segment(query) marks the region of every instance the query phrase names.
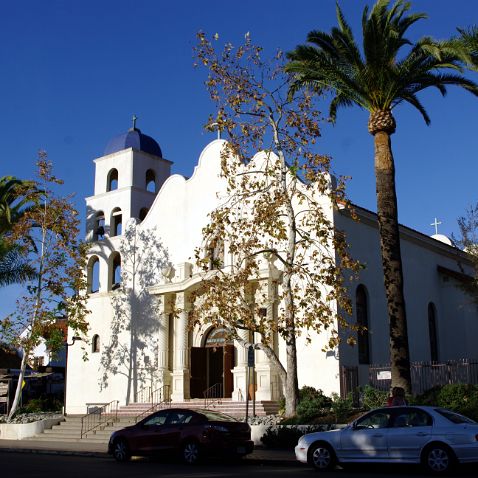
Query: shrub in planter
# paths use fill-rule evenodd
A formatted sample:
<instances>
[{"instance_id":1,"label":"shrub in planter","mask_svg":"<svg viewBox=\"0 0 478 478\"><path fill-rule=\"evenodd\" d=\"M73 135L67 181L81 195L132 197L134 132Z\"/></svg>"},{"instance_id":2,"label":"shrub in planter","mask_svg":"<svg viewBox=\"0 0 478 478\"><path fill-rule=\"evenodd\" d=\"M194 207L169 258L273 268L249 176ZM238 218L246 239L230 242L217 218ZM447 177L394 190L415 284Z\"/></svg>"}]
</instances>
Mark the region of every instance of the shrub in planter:
<instances>
[{"instance_id":1,"label":"shrub in planter","mask_svg":"<svg viewBox=\"0 0 478 478\"><path fill-rule=\"evenodd\" d=\"M415 396L414 403L418 405L429 406L437 406L439 401L438 397L443 386L436 386L426 391L422 394Z\"/></svg>"},{"instance_id":2,"label":"shrub in planter","mask_svg":"<svg viewBox=\"0 0 478 478\"><path fill-rule=\"evenodd\" d=\"M467 416L478 422L478 386L470 384L446 384L448 385L434 387L416 398L417 404L444 407Z\"/></svg>"},{"instance_id":3,"label":"shrub in planter","mask_svg":"<svg viewBox=\"0 0 478 478\"><path fill-rule=\"evenodd\" d=\"M380 390L374 388L369 385L365 385L361 390L361 397L362 405L366 410L370 410L376 408L386 405L388 396L388 392Z\"/></svg>"},{"instance_id":4,"label":"shrub in planter","mask_svg":"<svg viewBox=\"0 0 478 478\"><path fill-rule=\"evenodd\" d=\"M25 414L31 413L50 412L57 412L61 411L63 405L62 401L53 396L48 396L46 397L31 399L23 406L19 409L18 413Z\"/></svg>"},{"instance_id":5,"label":"shrub in planter","mask_svg":"<svg viewBox=\"0 0 478 478\"><path fill-rule=\"evenodd\" d=\"M311 426L306 428L299 428L295 426L278 426L276 427L269 427L261 438L261 442L268 448L285 449L292 449L296 446L299 439L302 435L316 431L320 429L320 427Z\"/></svg>"},{"instance_id":6,"label":"shrub in planter","mask_svg":"<svg viewBox=\"0 0 478 478\"><path fill-rule=\"evenodd\" d=\"M353 400L350 394L345 398L341 398L337 393L332 393L332 401L331 408L335 415L337 423L346 423L353 410Z\"/></svg>"},{"instance_id":7,"label":"shrub in planter","mask_svg":"<svg viewBox=\"0 0 478 478\"><path fill-rule=\"evenodd\" d=\"M439 405L449 409L458 411L464 407L468 408L474 404L478 404L478 386L467 384L447 384L441 388L438 397Z\"/></svg>"},{"instance_id":8,"label":"shrub in planter","mask_svg":"<svg viewBox=\"0 0 478 478\"><path fill-rule=\"evenodd\" d=\"M316 417L326 415L330 410L332 403L332 399L324 395L322 391L309 386L304 386L299 391L299 403L297 407L297 413L298 419L297 423L309 423Z\"/></svg>"}]
</instances>

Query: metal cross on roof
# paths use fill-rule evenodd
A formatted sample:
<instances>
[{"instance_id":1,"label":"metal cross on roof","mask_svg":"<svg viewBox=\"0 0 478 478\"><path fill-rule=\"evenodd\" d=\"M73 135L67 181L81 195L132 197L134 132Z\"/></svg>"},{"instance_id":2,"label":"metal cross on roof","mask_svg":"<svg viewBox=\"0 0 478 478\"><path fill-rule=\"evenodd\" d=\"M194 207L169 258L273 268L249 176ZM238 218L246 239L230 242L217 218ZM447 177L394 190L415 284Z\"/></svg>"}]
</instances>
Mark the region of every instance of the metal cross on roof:
<instances>
[{"instance_id":1,"label":"metal cross on roof","mask_svg":"<svg viewBox=\"0 0 478 478\"><path fill-rule=\"evenodd\" d=\"M442 222L437 220L436 216L433 224L432 222L430 225L435 226L435 234L438 234L438 225L442 224Z\"/></svg>"},{"instance_id":2,"label":"metal cross on roof","mask_svg":"<svg viewBox=\"0 0 478 478\"><path fill-rule=\"evenodd\" d=\"M133 125L133 129L136 129L136 120L138 119L136 115L134 113L132 117Z\"/></svg>"}]
</instances>

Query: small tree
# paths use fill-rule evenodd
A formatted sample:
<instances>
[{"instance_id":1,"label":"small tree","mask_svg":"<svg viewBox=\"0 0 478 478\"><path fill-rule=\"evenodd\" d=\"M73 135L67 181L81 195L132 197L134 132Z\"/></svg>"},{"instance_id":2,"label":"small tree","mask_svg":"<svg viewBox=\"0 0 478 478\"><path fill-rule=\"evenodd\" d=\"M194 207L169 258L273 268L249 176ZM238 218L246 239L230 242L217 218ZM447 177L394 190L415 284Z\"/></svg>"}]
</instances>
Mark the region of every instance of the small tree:
<instances>
[{"instance_id":1,"label":"small tree","mask_svg":"<svg viewBox=\"0 0 478 478\"><path fill-rule=\"evenodd\" d=\"M476 302L478 302L478 203L474 206L470 206L466 211L465 215L458 218L458 224L460 233L458 237L452 235L452 238L454 245L466 251L469 255L473 263L475 270L475 275L473 280L465 281L462 282L462 286L465 291L471 294Z\"/></svg>"},{"instance_id":2,"label":"small tree","mask_svg":"<svg viewBox=\"0 0 478 478\"><path fill-rule=\"evenodd\" d=\"M105 348L101 358L103 373L100 385L103 388L108 386L108 379L110 374L120 374L127 378L126 400L127 404L138 399L138 385L148 378L153 382L156 365L146 353L148 351L153 353L153 357L157 357L157 345L154 339L155 333L159 327L156 305L153 297L149 295L147 288L159 282L161 268L168 264L168 254L157 236L156 230L138 228L136 220L132 219L125 229L119 249L121 260L121 281L118 288L111 294L111 301L114 313L111 328L110 342Z\"/></svg>"},{"instance_id":3,"label":"small tree","mask_svg":"<svg viewBox=\"0 0 478 478\"><path fill-rule=\"evenodd\" d=\"M296 338L300 335L329 330L328 347L335 347L339 340L338 325L345 325L344 313L350 312L350 304L345 294L342 273L344 267L356 268L356 264L348 256L343 235L334 230L332 210L337 201L345 203L343 185L333 187L329 170L329 158L316 152L316 143L320 135L318 113L309 94L305 91L292 99L288 98L289 77L283 73L283 57L280 51L270 62L261 59L261 48L252 44L247 34L244 44L236 48L227 43L222 52L218 52L204 34L200 32L195 52L199 62L208 69L207 90L217 106L217 115L209 119L208 128L215 126L228 135L221 154L221 173L227 185L219 207L210 214L210 222L204 229L204 247L196 252L197 262L204 270L204 280L193 298L194 306L191 316L193 324L208 323L225 326L231 337L244 342L239 332L243 328L260 335L260 342L254 346L263 351L276 367L283 383L287 416L295 415L298 398L298 382ZM279 358L276 342L277 334L286 342L286 366ZM233 260L224 261L224 246Z\"/></svg>"},{"instance_id":4,"label":"small tree","mask_svg":"<svg viewBox=\"0 0 478 478\"><path fill-rule=\"evenodd\" d=\"M14 399L8 418L10 420L15 413L19 404L26 366L34 349L44 340L50 352L58 352L63 347L66 339L57 324L58 317L67 317L69 328L75 332L86 332L87 328L85 303L86 299L84 270L85 264L85 247L77 240L79 220L77 212L72 205L69 197L58 197L52 189L63 182L52 175L52 164L47 160L46 152L40 152L38 163L38 178L29 194L34 195L36 206L31 208L13 225L9 239L29 251L29 263L35 272L35 278L28 283L26 295L17 301L17 311L1 322L3 336L10 343L24 351Z\"/></svg>"}]
</instances>

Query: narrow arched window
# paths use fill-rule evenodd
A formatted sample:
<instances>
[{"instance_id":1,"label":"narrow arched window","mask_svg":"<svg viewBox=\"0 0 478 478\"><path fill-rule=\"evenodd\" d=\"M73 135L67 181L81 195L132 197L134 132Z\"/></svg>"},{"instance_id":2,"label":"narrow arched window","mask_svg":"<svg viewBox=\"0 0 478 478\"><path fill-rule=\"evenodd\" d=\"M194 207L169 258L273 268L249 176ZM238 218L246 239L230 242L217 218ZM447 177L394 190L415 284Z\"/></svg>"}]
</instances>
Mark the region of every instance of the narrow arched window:
<instances>
[{"instance_id":1,"label":"narrow arched window","mask_svg":"<svg viewBox=\"0 0 478 478\"><path fill-rule=\"evenodd\" d=\"M155 174L153 170L148 170L146 173L146 178L145 183L146 181L146 187L147 191L155 193L156 191L156 178Z\"/></svg>"},{"instance_id":2,"label":"narrow arched window","mask_svg":"<svg viewBox=\"0 0 478 478\"><path fill-rule=\"evenodd\" d=\"M107 192L112 191L118 189L118 173L117 169L114 169L114 168L109 171L107 179Z\"/></svg>"},{"instance_id":3,"label":"narrow arched window","mask_svg":"<svg viewBox=\"0 0 478 478\"><path fill-rule=\"evenodd\" d=\"M120 208L114 208L111 215L110 226L110 235L113 236L117 236L122 234L122 212Z\"/></svg>"},{"instance_id":4,"label":"narrow arched window","mask_svg":"<svg viewBox=\"0 0 478 478\"><path fill-rule=\"evenodd\" d=\"M111 290L114 290L120 287L121 281L121 258L119 253L115 251L112 255L110 262L111 266L110 271L110 280Z\"/></svg>"},{"instance_id":5,"label":"narrow arched window","mask_svg":"<svg viewBox=\"0 0 478 478\"><path fill-rule=\"evenodd\" d=\"M100 338L97 334L93 336L92 343L92 351L93 353L97 353L100 352Z\"/></svg>"},{"instance_id":6,"label":"narrow arched window","mask_svg":"<svg viewBox=\"0 0 478 478\"><path fill-rule=\"evenodd\" d=\"M89 260L88 264L87 283L87 289L89 293L95 293L99 291L100 284L99 283L99 266L100 268L99 258L96 256L92 256Z\"/></svg>"},{"instance_id":7,"label":"narrow arched window","mask_svg":"<svg viewBox=\"0 0 478 478\"><path fill-rule=\"evenodd\" d=\"M149 211L149 209L147 208L143 208L140 210L139 217L140 221L143 221L147 215Z\"/></svg>"},{"instance_id":8,"label":"narrow arched window","mask_svg":"<svg viewBox=\"0 0 478 478\"><path fill-rule=\"evenodd\" d=\"M93 239L96 240L103 240L105 235L105 219L103 211L100 211L96 213L95 218L93 235Z\"/></svg>"},{"instance_id":9,"label":"narrow arched window","mask_svg":"<svg viewBox=\"0 0 478 478\"><path fill-rule=\"evenodd\" d=\"M428 323L429 333L430 353L430 357L432 362L438 362L439 358L438 347L438 337L436 317L436 309L434 304L431 301L428 305Z\"/></svg>"},{"instance_id":10,"label":"narrow arched window","mask_svg":"<svg viewBox=\"0 0 478 478\"><path fill-rule=\"evenodd\" d=\"M370 362L369 328L368 313L368 301L366 289L363 285L358 285L356 292L356 319L357 325L361 328L358 332L358 356L360 364L369 364Z\"/></svg>"}]
</instances>

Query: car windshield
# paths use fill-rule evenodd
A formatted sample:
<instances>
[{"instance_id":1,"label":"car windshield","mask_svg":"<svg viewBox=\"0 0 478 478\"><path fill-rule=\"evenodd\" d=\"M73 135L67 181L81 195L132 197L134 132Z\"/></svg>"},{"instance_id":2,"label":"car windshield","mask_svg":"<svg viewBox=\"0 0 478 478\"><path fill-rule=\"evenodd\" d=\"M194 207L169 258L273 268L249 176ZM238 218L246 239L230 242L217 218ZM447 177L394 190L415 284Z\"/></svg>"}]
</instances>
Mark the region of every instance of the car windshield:
<instances>
[{"instance_id":1,"label":"car windshield","mask_svg":"<svg viewBox=\"0 0 478 478\"><path fill-rule=\"evenodd\" d=\"M226 422L237 421L236 419L230 416L223 414L206 410L201 410L200 414L201 413L207 417L209 421L222 421Z\"/></svg>"},{"instance_id":2,"label":"car windshield","mask_svg":"<svg viewBox=\"0 0 478 478\"><path fill-rule=\"evenodd\" d=\"M459 424L468 423L472 424L476 423L475 421L469 418L464 416L445 409L435 409L435 411L450 421L455 424Z\"/></svg>"}]
</instances>

